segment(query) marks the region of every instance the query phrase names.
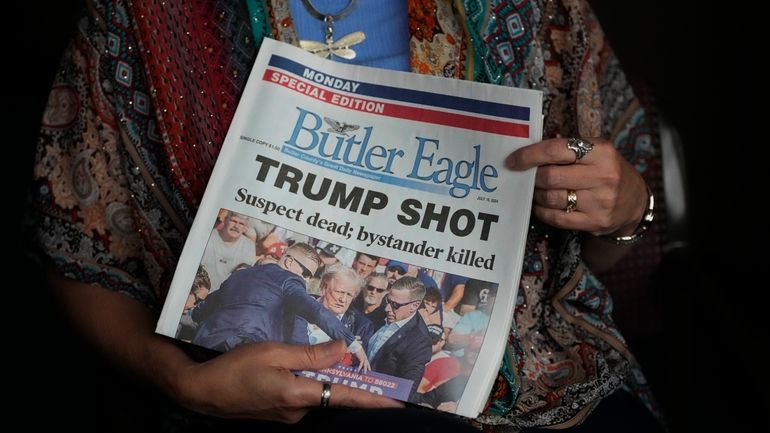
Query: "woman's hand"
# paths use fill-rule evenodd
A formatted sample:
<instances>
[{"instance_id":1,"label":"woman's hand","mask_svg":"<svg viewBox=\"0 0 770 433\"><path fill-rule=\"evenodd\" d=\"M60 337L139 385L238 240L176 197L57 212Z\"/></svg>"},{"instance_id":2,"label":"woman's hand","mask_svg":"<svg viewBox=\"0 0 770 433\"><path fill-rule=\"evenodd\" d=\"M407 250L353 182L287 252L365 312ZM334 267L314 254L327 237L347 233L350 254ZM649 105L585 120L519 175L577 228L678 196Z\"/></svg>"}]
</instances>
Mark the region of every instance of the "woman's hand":
<instances>
[{"instance_id":1,"label":"woman's hand","mask_svg":"<svg viewBox=\"0 0 770 433\"><path fill-rule=\"evenodd\" d=\"M224 418L248 418L293 423L299 421L310 409L319 407L323 384L314 380L294 375L290 370L316 370L329 367L342 358L346 351L344 342L337 341L313 346L288 345L276 343L260 343L241 346L205 363L189 365L181 371L178 378L178 398L183 405L195 411ZM391 399L341 385L332 385L330 406L340 407L383 408L403 407L402 403Z\"/></svg>"},{"instance_id":2,"label":"woman's hand","mask_svg":"<svg viewBox=\"0 0 770 433\"><path fill-rule=\"evenodd\" d=\"M593 144L593 150L576 162L576 152L567 147L567 139L559 138L542 141L519 149L508 156L505 163L510 170L522 170L537 166L534 198L534 212L539 219L547 224L564 229L585 231L595 235L611 234L617 236L628 235L634 232L646 209L647 193L644 180L607 140L599 138L590 140ZM573 212L566 213L568 190L574 190L577 197L577 206Z\"/></svg>"}]
</instances>

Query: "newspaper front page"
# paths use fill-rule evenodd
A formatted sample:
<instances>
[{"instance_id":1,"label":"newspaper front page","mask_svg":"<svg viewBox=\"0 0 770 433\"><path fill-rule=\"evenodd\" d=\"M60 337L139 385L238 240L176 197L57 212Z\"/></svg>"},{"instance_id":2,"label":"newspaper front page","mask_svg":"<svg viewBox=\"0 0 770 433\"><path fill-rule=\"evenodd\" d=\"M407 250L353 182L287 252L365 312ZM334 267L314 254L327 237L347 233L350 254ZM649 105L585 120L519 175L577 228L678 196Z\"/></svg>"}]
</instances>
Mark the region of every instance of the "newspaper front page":
<instances>
[{"instance_id":1,"label":"newspaper front page","mask_svg":"<svg viewBox=\"0 0 770 433\"><path fill-rule=\"evenodd\" d=\"M331 62L275 40L264 40L184 248L157 327L159 333L223 352L241 344L271 340L301 345L345 338L352 354L333 368L317 372L296 372L304 376L346 385L474 418L482 410L503 357L515 304L534 186L534 170L513 173L502 165L509 152L541 139L541 92Z\"/></svg>"}]
</instances>

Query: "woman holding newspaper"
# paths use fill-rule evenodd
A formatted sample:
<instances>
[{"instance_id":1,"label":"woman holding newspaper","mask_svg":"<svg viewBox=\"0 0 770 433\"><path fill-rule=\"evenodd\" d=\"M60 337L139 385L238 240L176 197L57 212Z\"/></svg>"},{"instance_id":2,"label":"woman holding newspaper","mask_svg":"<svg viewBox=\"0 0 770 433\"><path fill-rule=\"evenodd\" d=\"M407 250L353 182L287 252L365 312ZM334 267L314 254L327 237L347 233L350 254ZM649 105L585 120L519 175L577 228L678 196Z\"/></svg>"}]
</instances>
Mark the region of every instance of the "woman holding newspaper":
<instances>
[{"instance_id":1,"label":"woman holding newspaper","mask_svg":"<svg viewBox=\"0 0 770 433\"><path fill-rule=\"evenodd\" d=\"M316 407L401 408L400 402L340 385L327 386L291 373L328 367L347 353L342 341L307 347L265 342L242 346L205 362L193 359L175 343L152 332L186 235L262 38L273 37L337 61L546 91L544 135L550 138L511 153L504 164L512 171L538 167L533 212L521 285L524 302L517 305L511 347L494 388L489 408L477 422L504 429L538 426L571 426L587 419L602 397L617 393L624 384L651 407L650 396L638 368L610 318L610 296L592 272L611 268L645 232L652 220L654 199L646 183L653 180L657 154L649 119L624 78L588 5L583 0L487 2L484 8L471 1L415 0L404 2L257 0L214 2L155 2L114 0L91 3L57 75L44 118L35 170L39 247L51 259L50 282L79 327L115 363L156 386L186 409L220 418L242 418L295 423ZM466 424L435 412L431 422L458 431ZM553 309L554 295L571 301ZM571 371L557 380L553 370Z\"/></svg>"}]
</instances>

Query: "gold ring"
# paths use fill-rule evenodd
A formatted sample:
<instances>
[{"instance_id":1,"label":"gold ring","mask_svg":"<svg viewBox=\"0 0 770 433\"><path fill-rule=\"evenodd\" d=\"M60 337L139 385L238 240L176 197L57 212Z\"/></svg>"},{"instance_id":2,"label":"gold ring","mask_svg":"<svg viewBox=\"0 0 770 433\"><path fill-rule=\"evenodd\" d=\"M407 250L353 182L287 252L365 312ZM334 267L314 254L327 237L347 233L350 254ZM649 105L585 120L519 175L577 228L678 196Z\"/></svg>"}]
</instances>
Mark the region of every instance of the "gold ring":
<instances>
[{"instance_id":1,"label":"gold ring","mask_svg":"<svg viewBox=\"0 0 770 433\"><path fill-rule=\"evenodd\" d=\"M575 190L568 189L567 192L567 204L565 209L566 213L570 213L576 210L577 206L577 195Z\"/></svg>"}]
</instances>

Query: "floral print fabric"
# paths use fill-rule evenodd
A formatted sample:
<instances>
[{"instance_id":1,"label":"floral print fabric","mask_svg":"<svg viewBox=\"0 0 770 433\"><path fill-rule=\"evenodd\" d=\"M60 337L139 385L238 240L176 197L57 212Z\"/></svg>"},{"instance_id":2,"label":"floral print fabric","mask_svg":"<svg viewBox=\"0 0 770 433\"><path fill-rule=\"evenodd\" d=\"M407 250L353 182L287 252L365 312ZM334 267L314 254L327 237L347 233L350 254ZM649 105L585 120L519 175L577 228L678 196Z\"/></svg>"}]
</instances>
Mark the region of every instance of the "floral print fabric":
<instances>
[{"instance_id":1,"label":"floral print fabric","mask_svg":"<svg viewBox=\"0 0 770 433\"><path fill-rule=\"evenodd\" d=\"M38 146L32 199L38 243L51 265L65 276L125 293L154 309L162 304L179 255L262 36L297 43L286 0L258 1L253 9L236 0L168 2L114 0L91 3L56 77L44 116ZM538 1L514 0L409 0L410 55L413 72L539 89L545 92L545 136L607 136L652 184L659 175L654 125L635 97L585 0ZM635 362L611 318L612 302L607 291L580 260L580 234L558 231L532 221L509 347L486 411L477 421L487 429L512 430L525 426L568 426L580 421L599 399L626 385L654 409L653 401Z\"/></svg>"}]
</instances>

